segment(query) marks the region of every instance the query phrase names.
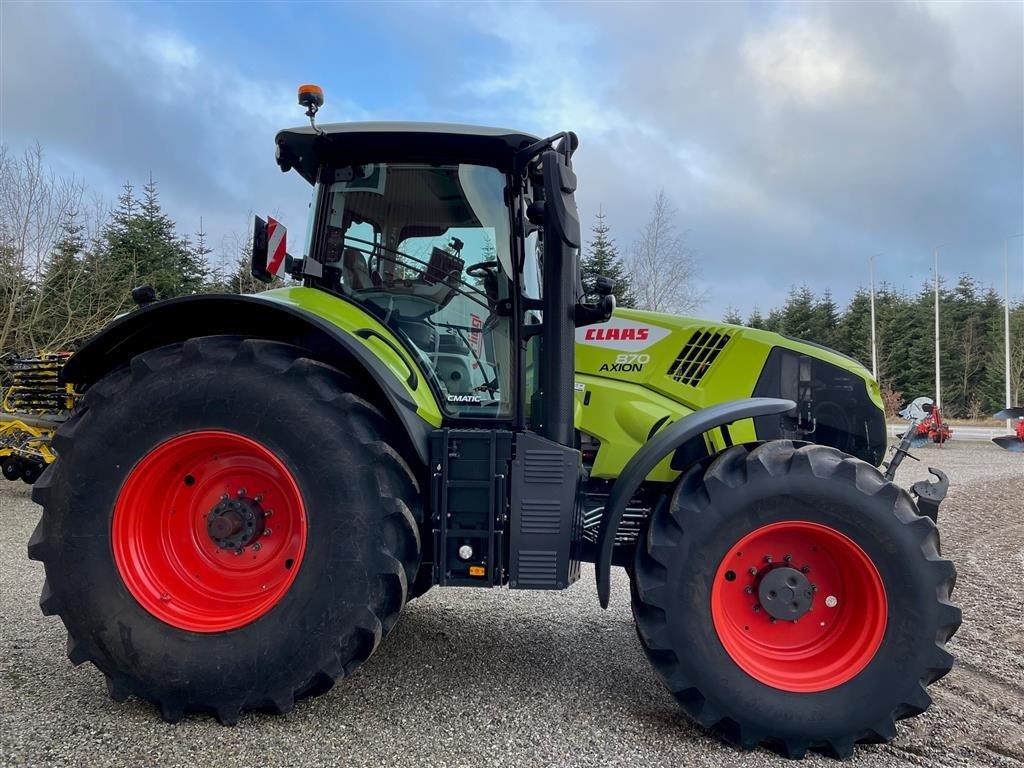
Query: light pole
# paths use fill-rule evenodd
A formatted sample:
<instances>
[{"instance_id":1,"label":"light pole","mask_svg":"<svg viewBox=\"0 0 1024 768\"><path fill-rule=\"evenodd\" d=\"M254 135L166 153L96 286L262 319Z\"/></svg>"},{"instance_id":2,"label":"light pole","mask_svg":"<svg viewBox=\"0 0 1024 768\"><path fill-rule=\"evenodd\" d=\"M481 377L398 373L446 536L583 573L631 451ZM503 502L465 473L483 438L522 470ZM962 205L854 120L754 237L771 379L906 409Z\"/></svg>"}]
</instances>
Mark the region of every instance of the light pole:
<instances>
[{"instance_id":1,"label":"light pole","mask_svg":"<svg viewBox=\"0 0 1024 768\"><path fill-rule=\"evenodd\" d=\"M935 324L935 406L941 413L941 382L940 359L940 334L939 311L939 281L938 260L939 252L946 244L942 244L934 247L934 302Z\"/></svg>"},{"instance_id":2,"label":"light pole","mask_svg":"<svg viewBox=\"0 0 1024 768\"><path fill-rule=\"evenodd\" d=\"M872 255L869 260L870 270L870 312L871 336L872 374L877 383L878 379L877 356L876 329L875 300L874 263L876 256Z\"/></svg>"},{"instance_id":3,"label":"light pole","mask_svg":"<svg viewBox=\"0 0 1024 768\"><path fill-rule=\"evenodd\" d=\"M1005 384L1005 404L1007 408L1013 407L1011 388L1010 345L1010 328L1008 262L1008 243L1010 239L1024 237L1024 233L1018 233L1004 238L1004 350ZM1012 431L1012 419L1006 419L1006 428Z\"/></svg>"}]
</instances>

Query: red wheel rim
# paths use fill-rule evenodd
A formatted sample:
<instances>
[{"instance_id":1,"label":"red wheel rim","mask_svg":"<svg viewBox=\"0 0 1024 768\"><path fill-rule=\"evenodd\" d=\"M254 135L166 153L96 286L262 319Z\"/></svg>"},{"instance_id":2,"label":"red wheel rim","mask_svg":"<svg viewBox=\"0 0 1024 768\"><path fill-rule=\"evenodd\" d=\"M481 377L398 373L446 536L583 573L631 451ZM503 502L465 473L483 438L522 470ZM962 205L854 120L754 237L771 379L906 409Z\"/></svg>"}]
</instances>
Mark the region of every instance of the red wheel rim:
<instances>
[{"instance_id":1,"label":"red wheel rim","mask_svg":"<svg viewBox=\"0 0 1024 768\"><path fill-rule=\"evenodd\" d=\"M287 593L301 565L307 534L306 513L297 484L282 462L266 447L241 435L220 431L199 431L172 438L152 450L133 468L120 491L113 514L112 545L116 565L129 592L151 614L170 625L195 632L219 632L241 627L264 615ZM210 534L210 516L234 503L249 512L242 530L255 538L238 547L227 548Z\"/></svg>"},{"instance_id":2,"label":"red wheel rim","mask_svg":"<svg viewBox=\"0 0 1024 768\"><path fill-rule=\"evenodd\" d=\"M873 658L881 643L887 620L887 602L883 582L870 558L852 539L829 527L812 522L790 521L766 525L743 537L729 550L718 568L711 595L711 612L716 633L733 661L750 676L774 688L794 692L824 691L842 684L858 675ZM776 593L763 590L792 574L791 583L797 583L797 575L790 568L804 575L800 588L810 584L810 607L794 621L773 617L761 603ZM769 582L763 582L769 573L779 568ZM787 592L784 601L793 595Z\"/></svg>"}]
</instances>

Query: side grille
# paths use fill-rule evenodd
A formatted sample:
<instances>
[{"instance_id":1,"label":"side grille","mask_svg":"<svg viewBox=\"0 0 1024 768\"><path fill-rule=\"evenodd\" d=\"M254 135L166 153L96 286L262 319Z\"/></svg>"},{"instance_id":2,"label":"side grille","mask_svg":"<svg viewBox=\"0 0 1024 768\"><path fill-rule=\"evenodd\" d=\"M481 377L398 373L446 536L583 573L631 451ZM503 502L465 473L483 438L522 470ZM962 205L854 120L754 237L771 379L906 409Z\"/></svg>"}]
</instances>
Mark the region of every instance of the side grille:
<instances>
[{"instance_id":1,"label":"side grille","mask_svg":"<svg viewBox=\"0 0 1024 768\"><path fill-rule=\"evenodd\" d=\"M675 360L670 367L667 373L676 381L689 386L697 386L720 353L724 349L730 338L727 334L705 329L701 329L694 332Z\"/></svg>"},{"instance_id":2,"label":"side grille","mask_svg":"<svg viewBox=\"0 0 1024 768\"><path fill-rule=\"evenodd\" d=\"M556 535L560 533L561 525L561 506L557 500L547 501L535 500L531 501L523 500L521 507L521 532L525 534L533 534Z\"/></svg>"},{"instance_id":3,"label":"side grille","mask_svg":"<svg viewBox=\"0 0 1024 768\"><path fill-rule=\"evenodd\" d=\"M549 588L556 581L558 568L557 553L553 551L536 551L522 550L517 553L517 563L518 587L523 588L534 586Z\"/></svg>"},{"instance_id":4,"label":"side grille","mask_svg":"<svg viewBox=\"0 0 1024 768\"><path fill-rule=\"evenodd\" d=\"M524 476L527 482L532 483L561 484L563 480L562 469L562 454L556 451L534 450L526 450L524 464Z\"/></svg>"}]
</instances>

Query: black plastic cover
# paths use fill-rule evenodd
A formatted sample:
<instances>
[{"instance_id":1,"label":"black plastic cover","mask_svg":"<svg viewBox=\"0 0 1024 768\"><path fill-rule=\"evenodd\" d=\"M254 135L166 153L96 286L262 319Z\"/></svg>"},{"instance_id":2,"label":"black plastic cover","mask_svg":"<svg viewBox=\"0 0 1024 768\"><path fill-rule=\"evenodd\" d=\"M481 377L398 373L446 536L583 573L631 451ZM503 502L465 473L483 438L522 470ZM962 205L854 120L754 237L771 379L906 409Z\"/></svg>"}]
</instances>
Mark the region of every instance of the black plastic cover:
<instances>
[{"instance_id":1,"label":"black plastic cover","mask_svg":"<svg viewBox=\"0 0 1024 768\"><path fill-rule=\"evenodd\" d=\"M564 589L577 580L580 572L578 545L582 535L582 506L579 500L582 461L581 452L525 431L516 435L516 453L511 472L510 566L509 587L519 589Z\"/></svg>"},{"instance_id":2,"label":"black plastic cover","mask_svg":"<svg viewBox=\"0 0 1024 768\"><path fill-rule=\"evenodd\" d=\"M758 397L777 397L792 400L797 403L797 410L782 420L776 415L763 415L754 419L757 437L761 440L784 438L804 440L834 447L878 467L885 455L887 439L884 412L870 399L865 378L819 358L776 346L770 353L751 396Z\"/></svg>"}]
</instances>

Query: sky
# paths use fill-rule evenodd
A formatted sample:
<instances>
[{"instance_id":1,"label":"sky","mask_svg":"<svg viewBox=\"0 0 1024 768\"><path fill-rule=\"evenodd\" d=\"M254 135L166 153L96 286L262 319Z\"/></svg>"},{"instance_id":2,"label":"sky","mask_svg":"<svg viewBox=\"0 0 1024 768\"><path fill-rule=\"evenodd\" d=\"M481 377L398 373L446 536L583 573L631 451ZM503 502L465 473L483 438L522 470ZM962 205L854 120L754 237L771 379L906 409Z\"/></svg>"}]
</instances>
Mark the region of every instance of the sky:
<instances>
[{"instance_id":1,"label":"sky","mask_svg":"<svg viewBox=\"0 0 1024 768\"><path fill-rule=\"evenodd\" d=\"M577 198L586 230L601 208L620 251L627 254L661 188L674 204L709 298L699 314L719 318L727 307L766 310L783 302L791 286L805 283L819 293L828 288L841 303L868 280L868 258L876 254L876 278L915 293L930 277L934 248L940 245L940 274L949 282L965 271L1002 291L1004 238L1024 231L1024 3L484 3L83 3L4 1L0 6L0 141L17 152L38 140L56 172L77 175L112 202L126 179L140 186L153 174L165 208L184 232L195 232L201 216L214 248L247 231L252 212L277 214L295 234L304 230L309 188L295 173L282 176L273 159L275 131L306 122L294 96L297 84L314 81L326 90L322 122L374 119L449 121L501 126L546 136L568 128L579 134ZM1009 239L1011 295L1024 298L1024 237Z\"/></svg>"}]
</instances>

